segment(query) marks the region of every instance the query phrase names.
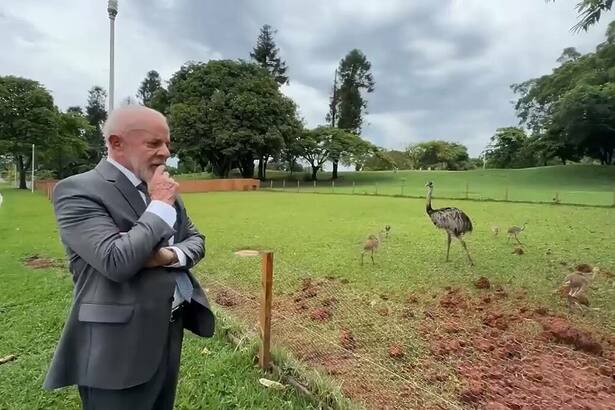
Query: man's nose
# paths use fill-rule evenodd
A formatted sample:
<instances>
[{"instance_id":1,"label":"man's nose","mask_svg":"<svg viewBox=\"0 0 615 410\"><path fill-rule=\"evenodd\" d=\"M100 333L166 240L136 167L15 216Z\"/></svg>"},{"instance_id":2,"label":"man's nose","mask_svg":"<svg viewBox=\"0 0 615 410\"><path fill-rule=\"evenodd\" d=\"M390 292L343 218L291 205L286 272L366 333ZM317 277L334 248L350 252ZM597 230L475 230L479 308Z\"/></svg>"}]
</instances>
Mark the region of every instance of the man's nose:
<instances>
[{"instance_id":1,"label":"man's nose","mask_svg":"<svg viewBox=\"0 0 615 410\"><path fill-rule=\"evenodd\" d=\"M165 157L165 159L169 158L170 156L170 151L168 146L167 145L163 145L163 146L159 152L159 154Z\"/></svg>"}]
</instances>

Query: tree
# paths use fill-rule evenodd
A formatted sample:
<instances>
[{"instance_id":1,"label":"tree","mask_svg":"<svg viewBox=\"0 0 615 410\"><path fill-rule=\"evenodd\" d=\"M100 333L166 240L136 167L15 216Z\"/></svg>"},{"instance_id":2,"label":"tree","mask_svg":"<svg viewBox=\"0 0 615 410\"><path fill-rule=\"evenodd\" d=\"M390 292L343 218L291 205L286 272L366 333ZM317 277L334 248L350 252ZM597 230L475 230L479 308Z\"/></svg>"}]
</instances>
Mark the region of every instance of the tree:
<instances>
[{"instance_id":1,"label":"tree","mask_svg":"<svg viewBox=\"0 0 615 410\"><path fill-rule=\"evenodd\" d=\"M450 170L459 170L471 168L467 149L464 145L456 143L439 140L433 140L420 143L409 146L406 150L406 157L409 161L411 168L428 168Z\"/></svg>"},{"instance_id":2,"label":"tree","mask_svg":"<svg viewBox=\"0 0 615 410\"><path fill-rule=\"evenodd\" d=\"M568 47L563 50L562 54L556 61L560 63L564 63L570 61L576 61L582 55L573 47Z\"/></svg>"},{"instance_id":3,"label":"tree","mask_svg":"<svg viewBox=\"0 0 615 410\"><path fill-rule=\"evenodd\" d=\"M339 70L338 69L341 83L339 89L335 90L332 103L336 102L337 106L334 110L329 111L337 113L337 124L331 123L339 128L358 134L360 133L363 120L363 116L366 112L367 102L361 94L361 90L370 93L374 91L375 83L372 75L370 71L371 65L366 56L358 49L353 49L340 61Z\"/></svg>"},{"instance_id":4,"label":"tree","mask_svg":"<svg viewBox=\"0 0 615 410\"><path fill-rule=\"evenodd\" d=\"M152 101L157 91L162 88L160 74L156 71L151 69L146 75L145 79L142 81L140 86L136 95L139 101L144 105L148 107L152 107Z\"/></svg>"},{"instance_id":5,"label":"tree","mask_svg":"<svg viewBox=\"0 0 615 410\"><path fill-rule=\"evenodd\" d=\"M215 175L227 178L232 168L238 167L244 177L252 178L254 174L254 159L265 163L271 158L279 155L284 144L284 135L297 125L296 104L279 91L278 86L268 72L258 65L239 61L224 60L205 63L193 63L183 66L170 80L168 92L169 110L169 120L174 137L174 148L179 158L189 156L202 167L210 165ZM266 166L261 166L263 179Z\"/></svg>"},{"instance_id":6,"label":"tree","mask_svg":"<svg viewBox=\"0 0 615 410\"><path fill-rule=\"evenodd\" d=\"M587 31L589 27L599 22L603 12L610 11L613 4L613 0L581 0L576 4L576 9L579 14L579 20L577 24L571 28L571 30L577 32L581 30ZM553 2L556 0L545 0L548 2Z\"/></svg>"},{"instance_id":7,"label":"tree","mask_svg":"<svg viewBox=\"0 0 615 410\"><path fill-rule=\"evenodd\" d=\"M251 58L268 71L279 85L288 84L288 76L286 75L287 67L285 62L278 55L279 51L273 38L273 36L278 30L273 30L271 26L266 24L260 29L260 33L257 39L257 43L253 50L250 54Z\"/></svg>"},{"instance_id":8,"label":"tree","mask_svg":"<svg viewBox=\"0 0 615 410\"><path fill-rule=\"evenodd\" d=\"M363 169L370 171L379 171L399 169L395 160L392 158L391 151L383 150L376 150L365 161Z\"/></svg>"},{"instance_id":9,"label":"tree","mask_svg":"<svg viewBox=\"0 0 615 410\"><path fill-rule=\"evenodd\" d=\"M299 143L300 147L300 156L308 162L312 169L311 179L315 181L317 178L317 174L325 162L329 160L332 135L339 130L333 128L321 126L311 130L305 130Z\"/></svg>"},{"instance_id":10,"label":"tree","mask_svg":"<svg viewBox=\"0 0 615 410\"><path fill-rule=\"evenodd\" d=\"M107 118L107 112L105 107L105 103L107 95L105 90L99 86L94 86L89 90L88 97L88 102L86 108L86 118L91 127L86 134L86 141L88 145L87 156L87 163L92 166L99 162L103 156L105 151L105 146L102 131L102 127Z\"/></svg>"},{"instance_id":11,"label":"tree","mask_svg":"<svg viewBox=\"0 0 615 410\"><path fill-rule=\"evenodd\" d=\"M544 164L556 156L564 163L570 160L577 160L586 155L599 160L604 164L612 163L612 131L615 106L609 93L615 84L615 43L611 42L615 27L612 22L606 34L606 41L598 45L595 52L579 56L567 48L564 52L567 61L554 69L552 73L512 86L513 90L520 95L515 107L521 124L527 126L532 136L532 145L537 148L538 162Z\"/></svg>"},{"instance_id":12,"label":"tree","mask_svg":"<svg viewBox=\"0 0 615 410\"><path fill-rule=\"evenodd\" d=\"M349 166L353 165L356 171L360 171L364 169L366 163L372 154L378 151L378 148L370 142L363 139L358 139L354 145L351 150L344 155L341 156L341 160L342 164Z\"/></svg>"},{"instance_id":13,"label":"tree","mask_svg":"<svg viewBox=\"0 0 615 410\"><path fill-rule=\"evenodd\" d=\"M338 74L338 70L336 68L334 76L334 81L332 89L332 94L330 98L329 107L329 111L326 115L325 121L329 123L331 127L336 127L337 121L337 109L339 102L339 95L337 81Z\"/></svg>"},{"instance_id":14,"label":"tree","mask_svg":"<svg viewBox=\"0 0 615 410\"><path fill-rule=\"evenodd\" d=\"M58 113L58 131L57 136L47 149L42 151L40 161L44 168L52 172L55 178L62 179L85 170L87 166L84 162L88 147L86 140L87 133L92 131L92 127L83 115L77 112L67 110L67 113Z\"/></svg>"},{"instance_id":15,"label":"tree","mask_svg":"<svg viewBox=\"0 0 615 410\"><path fill-rule=\"evenodd\" d=\"M19 188L27 190L26 179L26 171L31 165L32 143L40 149L45 149L57 135L57 116L52 97L46 89L36 81L14 76L0 77L0 150L9 153L15 159L20 177Z\"/></svg>"},{"instance_id":16,"label":"tree","mask_svg":"<svg viewBox=\"0 0 615 410\"><path fill-rule=\"evenodd\" d=\"M328 127L330 136L328 143L329 160L331 161L333 166L332 175L332 179L337 179L339 162L342 161L347 163L350 162L355 152L359 153L365 150L365 141L355 134L341 129Z\"/></svg>"},{"instance_id":17,"label":"tree","mask_svg":"<svg viewBox=\"0 0 615 410\"><path fill-rule=\"evenodd\" d=\"M491 142L486 151L485 158L487 165L491 168L522 168L536 165L533 156L533 150L529 148L529 142L528 137L523 129L516 127L497 128L495 135L491 137Z\"/></svg>"}]
</instances>

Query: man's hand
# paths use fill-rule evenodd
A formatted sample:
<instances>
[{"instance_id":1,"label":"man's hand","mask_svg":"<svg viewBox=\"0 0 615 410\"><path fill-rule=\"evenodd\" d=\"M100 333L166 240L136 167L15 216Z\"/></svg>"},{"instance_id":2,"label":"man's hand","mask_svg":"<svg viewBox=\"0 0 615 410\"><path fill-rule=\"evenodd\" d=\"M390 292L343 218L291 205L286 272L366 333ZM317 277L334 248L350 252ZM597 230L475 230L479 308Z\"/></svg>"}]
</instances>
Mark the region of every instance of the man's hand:
<instances>
[{"instance_id":1,"label":"man's hand","mask_svg":"<svg viewBox=\"0 0 615 410\"><path fill-rule=\"evenodd\" d=\"M171 265L177 262L177 256L173 250L169 248L161 248L153 254L145 263L144 267L149 268L161 267L164 266Z\"/></svg>"},{"instance_id":2,"label":"man's hand","mask_svg":"<svg viewBox=\"0 0 615 410\"><path fill-rule=\"evenodd\" d=\"M177 189L178 189L179 185L169 174L165 169L165 165L159 165L156 169L148 184L148 189L151 200L160 200L172 206L175 202Z\"/></svg>"}]
</instances>

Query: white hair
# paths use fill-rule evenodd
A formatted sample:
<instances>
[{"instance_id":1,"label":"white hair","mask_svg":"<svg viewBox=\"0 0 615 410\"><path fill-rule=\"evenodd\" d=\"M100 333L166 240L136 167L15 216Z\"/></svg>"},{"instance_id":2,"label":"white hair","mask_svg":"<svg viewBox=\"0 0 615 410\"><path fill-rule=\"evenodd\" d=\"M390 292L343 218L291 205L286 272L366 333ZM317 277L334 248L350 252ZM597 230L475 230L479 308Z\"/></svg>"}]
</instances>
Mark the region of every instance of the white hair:
<instances>
[{"instance_id":1,"label":"white hair","mask_svg":"<svg viewBox=\"0 0 615 410\"><path fill-rule=\"evenodd\" d=\"M122 132L126 130L128 121L125 119L135 114L151 113L158 116L168 125L166 118L163 114L151 108L142 105L138 105L125 105L113 110L109 115L102 128L102 132L105 143L108 148L108 141L110 136L116 133Z\"/></svg>"}]
</instances>

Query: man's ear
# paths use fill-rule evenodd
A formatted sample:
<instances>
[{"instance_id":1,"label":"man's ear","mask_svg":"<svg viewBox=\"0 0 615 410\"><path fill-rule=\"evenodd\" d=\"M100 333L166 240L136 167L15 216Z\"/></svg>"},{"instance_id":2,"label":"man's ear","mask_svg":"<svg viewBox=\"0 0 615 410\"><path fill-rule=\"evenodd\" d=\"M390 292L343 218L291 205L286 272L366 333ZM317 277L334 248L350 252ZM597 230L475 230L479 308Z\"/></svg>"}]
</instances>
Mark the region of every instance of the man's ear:
<instances>
[{"instance_id":1,"label":"man's ear","mask_svg":"<svg viewBox=\"0 0 615 410\"><path fill-rule=\"evenodd\" d=\"M111 134L108 138L109 147L114 150L120 150L122 146L122 141L121 137L115 134Z\"/></svg>"}]
</instances>

